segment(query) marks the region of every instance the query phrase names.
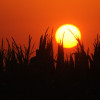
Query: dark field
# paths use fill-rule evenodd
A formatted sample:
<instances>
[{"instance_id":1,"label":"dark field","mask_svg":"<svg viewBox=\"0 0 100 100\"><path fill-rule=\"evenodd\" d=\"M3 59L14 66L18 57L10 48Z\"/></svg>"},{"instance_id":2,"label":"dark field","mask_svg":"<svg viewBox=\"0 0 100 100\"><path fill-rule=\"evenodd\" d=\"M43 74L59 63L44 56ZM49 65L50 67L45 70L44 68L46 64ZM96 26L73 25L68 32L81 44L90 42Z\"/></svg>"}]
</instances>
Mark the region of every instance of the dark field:
<instances>
[{"instance_id":1,"label":"dark field","mask_svg":"<svg viewBox=\"0 0 100 100\"><path fill-rule=\"evenodd\" d=\"M64 60L64 56L63 43L62 45L58 44L58 50L57 61L54 57L53 51L52 36L47 39L47 31L44 36L41 36L40 41L39 48L36 52L36 56L35 57L31 57L31 54L35 53L34 52L34 43L32 47L31 40L32 39L29 34L29 42L28 47L24 46L23 50L21 45L17 45L14 39L12 37L12 44L9 44L9 41L7 40L8 45L8 49L6 51L3 47L3 39L1 44L0 53L0 97L1 99L5 99L7 98L11 100L27 99L28 100L42 100L40 99L46 100L59 99L64 100L62 99L69 100L78 100L76 99L85 100L93 100L100 99L100 43L98 34L97 37L94 43L94 53L90 55L89 54L89 48L86 53L86 51L84 51L84 47L79 40L80 39L77 39L78 43L76 50L77 51L72 53L74 54L70 54L70 60Z\"/></svg>"}]
</instances>

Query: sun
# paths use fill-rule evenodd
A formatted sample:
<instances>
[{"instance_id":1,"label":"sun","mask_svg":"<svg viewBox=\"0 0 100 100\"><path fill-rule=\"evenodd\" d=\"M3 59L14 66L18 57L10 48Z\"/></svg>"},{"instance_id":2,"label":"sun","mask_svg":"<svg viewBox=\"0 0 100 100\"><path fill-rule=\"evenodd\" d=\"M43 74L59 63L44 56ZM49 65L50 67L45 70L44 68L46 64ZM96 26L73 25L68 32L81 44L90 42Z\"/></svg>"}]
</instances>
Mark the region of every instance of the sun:
<instances>
[{"instance_id":1,"label":"sun","mask_svg":"<svg viewBox=\"0 0 100 100\"><path fill-rule=\"evenodd\" d=\"M81 39L81 34L79 29L75 26L70 24L65 24L67 25L63 25L57 29L55 36L57 43L60 43L61 44L63 40L63 47L66 48L71 48L77 45L78 41L76 39L77 37L80 41Z\"/></svg>"}]
</instances>

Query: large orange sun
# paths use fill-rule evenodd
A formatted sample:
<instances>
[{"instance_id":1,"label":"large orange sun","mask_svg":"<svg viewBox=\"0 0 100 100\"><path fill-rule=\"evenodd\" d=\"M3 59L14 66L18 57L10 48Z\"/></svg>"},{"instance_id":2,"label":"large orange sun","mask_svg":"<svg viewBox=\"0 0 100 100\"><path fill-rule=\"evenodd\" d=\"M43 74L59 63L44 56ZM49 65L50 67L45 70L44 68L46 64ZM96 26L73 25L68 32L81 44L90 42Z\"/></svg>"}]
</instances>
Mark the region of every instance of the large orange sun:
<instances>
[{"instance_id":1,"label":"large orange sun","mask_svg":"<svg viewBox=\"0 0 100 100\"><path fill-rule=\"evenodd\" d=\"M81 39L81 34L79 29L75 26L70 24L65 24L67 25L63 25L57 29L55 36L57 43L62 43L63 40L63 47L66 48L71 48L77 45L78 41L76 39L77 37L80 41Z\"/></svg>"}]
</instances>

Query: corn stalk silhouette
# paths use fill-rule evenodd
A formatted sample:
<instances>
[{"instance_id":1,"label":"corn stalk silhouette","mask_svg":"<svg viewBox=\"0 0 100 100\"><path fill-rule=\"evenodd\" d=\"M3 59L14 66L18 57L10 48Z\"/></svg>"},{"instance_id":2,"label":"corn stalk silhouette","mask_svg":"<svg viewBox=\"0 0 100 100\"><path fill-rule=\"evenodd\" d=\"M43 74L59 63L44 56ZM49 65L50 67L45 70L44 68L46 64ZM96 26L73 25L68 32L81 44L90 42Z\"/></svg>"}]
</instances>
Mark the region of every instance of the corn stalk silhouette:
<instances>
[{"instance_id":1,"label":"corn stalk silhouette","mask_svg":"<svg viewBox=\"0 0 100 100\"><path fill-rule=\"evenodd\" d=\"M2 42L0 50L0 71L3 71L4 57L4 51L3 44L3 40L2 38Z\"/></svg>"},{"instance_id":2,"label":"corn stalk silhouette","mask_svg":"<svg viewBox=\"0 0 100 100\"><path fill-rule=\"evenodd\" d=\"M77 41L78 42L82 52L83 53L86 55L86 52L85 54L83 43L82 45L79 39L79 37L77 37L68 27L68 29Z\"/></svg>"},{"instance_id":3,"label":"corn stalk silhouette","mask_svg":"<svg viewBox=\"0 0 100 100\"><path fill-rule=\"evenodd\" d=\"M14 46L16 50L15 52L17 57L17 59L20 64L24 63L28 64L29 62L30 57L34 52L33 47L34 49L34 43L31 49L31 42L32 38L29 34L28 47L28 49L24 44L24 52L21 45L19 47L12 36L12 38Z\"/></svg>"},{"instance_id":4,"label":"corn stalk silhouette","mask_svg":"<svg viewBox=\"0 0 100 100\"><path fill-rule=\"evenodd\" d=\"M92 55L93 62L92 66L93 64L92 69L92 70L96 72L96 73L99 72L100 68L100 42L99 38L100 38L98 34L97 33L97 38L95 40L93 45L94 47L94 53L90 54ZM97 67L94 67L95 66Z\"/></svg>"},{"instance_id":5,"label":"corn stalk silhouette","mask_svg":"<svg viewBox=\"0 0 100 100\"><path fill-rule=\"evenodd\" d=\"M84 47L80 40L79 41L79 37L78 37L69 29L68 29L77 41L78 42L81 49L81 52L84 54L89 56L89 47L86 54L86 51L85 53ZM79 53L79 48L77 48L77 49Z\"/></svg>"},{"instance_id":6,"label":"corn stalk silhouette","mask_svg":"<svg viewBox=\"0 0 100 100\"><path fill-rule=\"evenodd\" d=\"M48 34L47 34L49 27L48 27L43 38L43 35L41 36L40 41L39 50L44 50L46 47L46 42Z\"/></svg>"},{"instance_id":7,"label":"corn stalk silhouette","mask_svg":"<svg viewBox=\"0 0 100 100\"><path fill-rule=\"evenodd\" d=\"M7 38L6 39L6 40L8 44L8 47L7 56L9 60L11 57L11 47L9 42Z\"/></svg>"},{"instance_id":8,"label":"corn stalk silhouette","mask_svg":"<svg viewBox=\"0 0 100 100\"><path fill-rule=\"evenodd\" d=\"M81 53L82 57L85 57L86 59L84 59L85 60L87 59L88 60L90 61L90 66L93 63L93 60L91 58L89 54L89 47L87 51L87 53L85 52L83 44L81 43L81 41L79 40L79 37L76 36L70 29L68 29L77 41L79 44L81 51L79 51L79 48L77 47L77 51L78 51L78 57L80 53ZM77 54L77 53L73 53L73 54ZM79 53L79 52L81 52ZM87 61L88 62L88 61Z\"/></svg>"}]
</instances>

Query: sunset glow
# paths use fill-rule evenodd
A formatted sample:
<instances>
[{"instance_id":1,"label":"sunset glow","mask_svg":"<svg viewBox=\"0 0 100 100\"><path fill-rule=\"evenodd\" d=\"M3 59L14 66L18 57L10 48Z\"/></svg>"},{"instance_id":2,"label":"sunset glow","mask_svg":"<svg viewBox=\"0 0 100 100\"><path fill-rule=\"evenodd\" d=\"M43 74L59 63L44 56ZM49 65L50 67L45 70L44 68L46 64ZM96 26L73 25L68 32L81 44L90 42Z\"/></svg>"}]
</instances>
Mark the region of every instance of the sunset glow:
<instances>
[{"instance_id":1,"label":"sunset glow","mask_svg":"<svg viewBox=\"0 0 100 100\"><path fill-rule=\"evenodd\" d=\"M78 42L77 41L76 38L78 38L81 39L81 33L80 33L80 30L76 26L73 25L70 25L71 24L63 25L57 29L56 34L55 36L57 43L62 43L63 40L63 46L64 48L71 48L77 45ZM75 37L76 37L76 38Z\"/></svg>"}]
</instances>

